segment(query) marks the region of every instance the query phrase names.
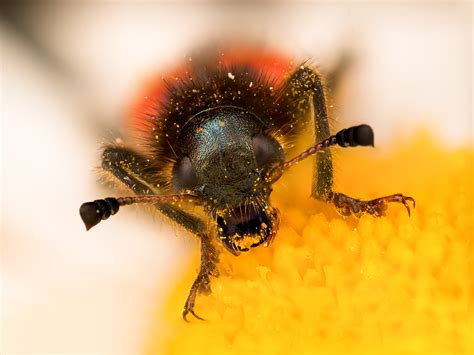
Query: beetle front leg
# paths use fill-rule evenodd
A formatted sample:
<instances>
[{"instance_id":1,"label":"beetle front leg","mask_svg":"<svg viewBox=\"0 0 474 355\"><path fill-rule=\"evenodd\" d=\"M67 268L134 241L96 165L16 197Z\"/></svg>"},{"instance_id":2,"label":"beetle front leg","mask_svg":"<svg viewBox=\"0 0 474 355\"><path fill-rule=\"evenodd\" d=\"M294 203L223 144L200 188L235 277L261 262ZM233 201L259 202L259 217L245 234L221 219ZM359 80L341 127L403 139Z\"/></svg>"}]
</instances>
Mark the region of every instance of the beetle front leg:
<instances>
[{"instance_id":1,"label":"beetle front leg","mask_svg":"<svg viewBox=\"0 0 474 355\"><path fill-rule=\"evenodd\" d=\"M388 203L402 203L410 215L409 201L415 208L415 200L411 197L400 194L396 194L365 201L361 200L333 191L333 169L331 152L327 149L316 153L316 169L313 180L312 196L320 200L333 203L340 214L346 216L353 214L359 216L364 213L367 213L378 217L383 215ZM329 123L326 105L326 101L324 89L320 76L313 70L307 67L301 67L290 77L286 91L294 100L294 107L290 108L295 112L308 112L312 103L314 111L314 124L316 143L324 140L330 137Z\"/></svg>"},{"instance_id":2,"label":"beetle front leg","mask_svg":"<svg viewBox=\"0 0 474 355\"><path fill-rule=\"evenodd\" d=\"M388 203L402 203L406 208L409 216L411 214L410 207L408 203L409 201L415 208L415 200L411 197L400 194L395 194L374 199L365 201L363 200L356 199L341 193L335 193L332 200L338 212L344 216L348 216L352 214L358 217L365 213L367 213L377 217L385 215L385 211L388 207Z\"/></svg>"},{"instance_id":3,"label":"beetle front leg","mask_svg":"<svg viewBox=\"0 0 474 355\"><path fill-rule=\"evenodd\" d=\"M290 78L287 84L286 92L294 101L294 107L289 108L294 112L296 112L301 116L309 112L312 104L314 111L314 123L315 139L316 143L322 141L330 136L330 132L324 88L320 76L314 71L307 67L300 67ZM333 168L331 150L327 149L316 154L316 167L313 178L312 195L314 198L325 201L330 201L332 196L333 186Z\"/></svg>"},{"instance_id":4,"label":"beetle front leg","mask_svg":"<svg viewBox=\"0 0 474 355\"><path fill-rule=\"evenodd\" d=\"M192 215L175 205L168 203L156 203L154 206L162 213L192 233L200 237L201 245L201 264L199 273L192 286L185 304L183 314L183 318L187 321L186 316L190 313L199 319L203 319L194 313L195 298L199 293L208 294L211 292L210 283L211 276L217 277L218 273L217 264L219 260L218 256L218 252L208 234L207 225L204 221ZM147 160L142 156L126 148L118 147L106 147L102 156L102 168L111 173L122 183L139 195L145 195L152 194L152 186L157 185L148 181L145 173L147 166Z\"/></svg>"},{"instance_id":5,"label":"beetle front leg","mask_svg":"<svg viewBox=\"0 0 474 355\"><path fill-rule=\"evenodd\" d=\"M182 314L184 320L188 322L187 317L189 313L198 319L205 320L197 315L194 311L196 296L201 293L206 295L211 293L210 282L211 276L218 277L219 273L217 268L217 264L219 260L217 250L209 237L201 238L201 261L200 270L197 277L194 281L184 306L184 310Z\"/></svg>"},{"instance_id":6,"label":"beetle front leg","mask_svg":"<svg viewBox=\"0 0 474 355\"><path fill-rule=\"evenodd\" d=\"M102 168L107 171L138 195L147 195L152 194L156 190L155 183L149 182L152 177L145 174L148 164L146 158L139 154L127 148L110 146L112 147L106 147L102 155ZM207 236L207 223L204 221L188 213L176 205L171 203L159 203L153 204L160 212L192 233L200 237Z\"/></svg>"}]
</instances>

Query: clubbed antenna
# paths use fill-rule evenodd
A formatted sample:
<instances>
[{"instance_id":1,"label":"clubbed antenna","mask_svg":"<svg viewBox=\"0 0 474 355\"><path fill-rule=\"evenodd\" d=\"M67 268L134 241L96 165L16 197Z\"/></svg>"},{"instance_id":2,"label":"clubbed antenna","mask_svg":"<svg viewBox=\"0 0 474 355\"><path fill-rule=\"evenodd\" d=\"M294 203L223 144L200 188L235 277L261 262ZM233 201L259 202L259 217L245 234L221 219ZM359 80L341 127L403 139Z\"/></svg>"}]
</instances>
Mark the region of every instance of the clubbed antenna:
<instances>
[{"instance_id":1,"label":"clubbed antenna","mask_svg":"<svg viewBox=\"0 0 474 355\"><path fill-rule=\"evenodd\" d=\"M374 146L374 136L372 128L369 126L364 124L362 125L356 126L341 130L335 135L337 144L342 147L346 147L351 146L351 147L360 146Z\"/></svg>"},{"instance_id":2,"label":"clubbed antenna","mask_svg":"<svg viewBox=\"0 0 474 355\"><path fill-rule=\"evenodd\" d=\"M90 202L87 202L81 205L79 212L87 230L98 224L101 220L105 220L118 212L120 206L142 203L146 203L150 204L157 203L175 203L183 201L192 202L196 202L198 199L197 195L183 194L181 195L171 195L167 196L153 195L149 195L115 198L111 197Z\"/></svg>"},{"instance_id":3,"label":"clubbed antenna","mask_svg":"<svg viewBox=\"0 0 474 355\"><path fill-rule=\"evenodd\" d=\"M342 147L369 146L374 146L374 136L372 128L368 125L362 124L364 125L355 126L339 131L337 134L332 136L307 149L294 158L286 162L282 165L270 171L266 177L266 181L271 183L277 180L283 173L285 171L297 163L318 152L331 146L338 145Z\"/></svg>"}]
</instances>

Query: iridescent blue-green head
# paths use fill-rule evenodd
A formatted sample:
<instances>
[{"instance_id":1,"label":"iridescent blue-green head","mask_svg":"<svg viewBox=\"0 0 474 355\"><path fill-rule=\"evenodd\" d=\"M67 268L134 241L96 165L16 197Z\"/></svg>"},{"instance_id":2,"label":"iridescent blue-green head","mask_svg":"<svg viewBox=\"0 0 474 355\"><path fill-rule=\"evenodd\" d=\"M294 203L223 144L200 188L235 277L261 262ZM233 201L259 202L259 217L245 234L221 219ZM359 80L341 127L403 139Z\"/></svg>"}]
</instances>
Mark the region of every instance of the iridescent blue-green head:
<instances>
[{"instance_id":1,"label":"iridescent blue-green head","mask_svg":"<svg viewBox=\"0 0 474 355\"><path fill-rule=\"evenodd\" d=\"M248 250L263 243L269 243L278 229L278 219L276 210L271 207L269 200L271 185L264 177L273 167L283 164L284 160L283 150L279 142L268 134L269 123L242 109L234 107L221 107L204 111L190 119L182 130L178 144L183 148L180 157L174 166L172 184L177 193L190 190L201 198L211 219L215 222L218 237L227 248L235 253Z\"/></svg>"}]
</instances>

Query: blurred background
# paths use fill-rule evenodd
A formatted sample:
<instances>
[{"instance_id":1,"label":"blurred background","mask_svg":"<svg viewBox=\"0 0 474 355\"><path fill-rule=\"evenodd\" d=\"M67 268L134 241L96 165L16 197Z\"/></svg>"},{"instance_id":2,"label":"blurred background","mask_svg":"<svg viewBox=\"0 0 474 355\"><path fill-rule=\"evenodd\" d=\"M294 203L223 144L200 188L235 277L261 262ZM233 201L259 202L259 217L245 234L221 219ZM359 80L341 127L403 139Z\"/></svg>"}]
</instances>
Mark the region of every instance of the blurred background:
<instances>
[{"instance_id":1,"label":"blurred background","mask_svg":"<svg viewBox=\"0 0 474 355\"><path fill-rule=\"evenodd\" d=\"M324 72L329 71L343 53L352 53L354 60L335 100L334 116L341 126L364 122L374 126L379 151L408 140L420 126L429 129L448 149L472 144L472 6L470 2L331 2L249 1L145 2L83 1L2 2L0 20L1 39L2 219L1 266L2 270L1 353L141 353L151 318L197 252L198 242L185 233L138 208L125 208L120 215L86 233L78 214L80 203L115 193L98 184L94 167L99 166L100 144L123 134L122 128L130 103L144 79L178 63L196 47L214 42L256 41L284 52L298 62L309 58Z\"/></svg>"}]
</instances>

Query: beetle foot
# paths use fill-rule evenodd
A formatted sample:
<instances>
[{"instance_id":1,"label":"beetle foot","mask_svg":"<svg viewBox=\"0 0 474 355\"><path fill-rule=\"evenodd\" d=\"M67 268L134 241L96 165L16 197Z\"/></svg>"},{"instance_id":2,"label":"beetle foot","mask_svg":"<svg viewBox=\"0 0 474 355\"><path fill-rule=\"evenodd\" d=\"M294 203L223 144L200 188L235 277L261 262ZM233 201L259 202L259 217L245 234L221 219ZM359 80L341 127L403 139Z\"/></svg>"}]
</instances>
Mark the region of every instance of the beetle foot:
<instances>
[{"instance_id":1,"label":"beetle foot","mask_svg":"<svg viewBox=\"0 0 474 355\"><path fill-rule=\"evenodd\" d=\"M184 308L182 315L184 321L188 322L190 321L186 318L189 314L193 315L196 318L200 320L205 320L205 319L197 315L194 310L195 302L198 291L201 285L200 284L200 279L198 275L198 277L193 284L187 299L185 303Z\"/></svg>"},{"instance_id":2,"label":"beetle foot","mask_svg":"<svg viewBox=\"0 0 474 355\"><path fill-rule=\"evenodd\" d=\"M184 309L182 315L183 319L187 322L190 322L186 317L190 314L196 318L200 320L206 320L199 316L194 312L194 308L197 295L200 294L208 295L211 293L210 280L210 275L217 276L217 270L214 270L214 274L212 273L213 271L203 267L194 282L192 286L184 306Z\"/></svg>"},{"instance_id":3,"label":"beetle foot","mask_svg":"<svg viewBox=\"0 0 474 355\"><path fill-rule=\"evenodd\" d=\"M188 314L191 314L196 318L200 320L205 321L205 319L199 316L194 312L193 308L187 309L185 308L182 314L183 320L189 323L189 320L187 318Z\"/></svg>"},{"instance_id":4,"label":"beetle foot","mask_svg":"<svg viewBox=\"0 0 474 355\"><path fill-rule=\"evenodd\" d=\"M409 202L411 203L413 208L415 208L415 202L414 198L400 194L395 194L366 201L353 198L341 193L334 193L332 200L338 212L344 216L349 216L352 214L358 217L365 213L369 214L376 217L384 216L389 203L395 202L396 203L402 203L407 210L409 217L411 213Z\"/></svg>"}]
</instances>

